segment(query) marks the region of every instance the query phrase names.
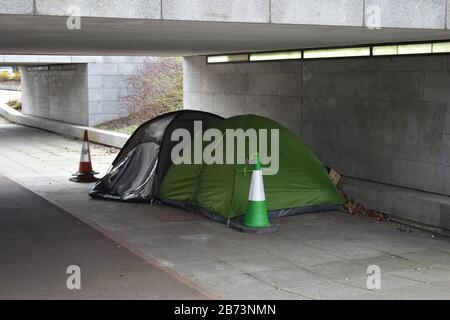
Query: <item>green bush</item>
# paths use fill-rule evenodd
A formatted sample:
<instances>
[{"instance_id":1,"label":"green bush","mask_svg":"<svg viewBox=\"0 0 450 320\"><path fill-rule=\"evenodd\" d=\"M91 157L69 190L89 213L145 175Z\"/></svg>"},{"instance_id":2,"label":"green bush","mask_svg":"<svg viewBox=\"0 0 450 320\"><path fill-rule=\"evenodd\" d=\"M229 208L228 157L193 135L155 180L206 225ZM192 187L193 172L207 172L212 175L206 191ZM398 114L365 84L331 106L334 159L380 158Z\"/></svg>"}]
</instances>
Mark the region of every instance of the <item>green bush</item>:
<instances>
[{"instance_id":1,"label":"green bush","mask_svg":"<svg viewBox=\"0 0 450 320\"><path fill-rule=\"evenodd\" d=\"M21 73L18 71L14 71L14 73L12 77L12 80L16 82L21 82Z\"/></svg>"},{"instance_id":2,"label":"green bush","mask_svg":"<svg viewBox=\"0 0 450 320\"><path fill-rule=\"evenodd\" d=\"M22 105L21 101L17 99L12 99L14 100L10 100L6 102L7 105L16 110L21 110L22 106Z\"/></svg>"},{"instance_id":3,"label":"green bush","mask_svg":"<svg viewBox=\"0 0 450 320\"><path fill-rule=\"evenodd\" d=\"M4 71L0 72L0 82L4 82L9 81L10 77L10 75L8 71Z\"/></svg>"},{"instance_id":4,"label":"green bush","mask_svg":"<svg viewBox=\"0 0 450 320\"><path fill-rule=\"evenodd\" d=\"M11 81L20 83L21 81L21 75L20 71L16 70L14 70L13 74L12 74L5 70L0 72L0 82L6 82Z\"/></svg>"},{"instance_id":5,"label":"green bush","mask_svg":"<svg viewBox=\"0 0 450 320\"><path fill-rule=\"evenodd\" d=\"M164 113L181 109L183 101L183 83L182 60L179 58L159 58L153 57L146 59L141 69L133 76L126 79L127 91L126 95L121 96L121 100L123 104L129 112L129 116L101 124L97 128L131 134L140 124L161 114Z\"/></svg>"}]
</instances>

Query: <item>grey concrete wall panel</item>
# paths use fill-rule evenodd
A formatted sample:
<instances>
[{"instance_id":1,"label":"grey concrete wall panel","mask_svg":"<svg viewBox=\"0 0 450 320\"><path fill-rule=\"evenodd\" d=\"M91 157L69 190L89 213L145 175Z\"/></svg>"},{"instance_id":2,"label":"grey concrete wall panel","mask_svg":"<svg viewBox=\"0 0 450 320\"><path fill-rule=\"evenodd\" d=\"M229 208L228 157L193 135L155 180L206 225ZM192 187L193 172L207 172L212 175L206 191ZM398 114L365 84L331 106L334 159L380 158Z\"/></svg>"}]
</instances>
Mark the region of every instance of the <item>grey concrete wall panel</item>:
<instances>
[{"instance_id":1,"label":"grey concrete wall panel","mask_svg":"<svg viewBox=\"0 0 450 320\"><path fill-rule=\"evenodd\" d=\"M78 7L82 17L98 17L121 18L148 19L161 19L161 0L129 0L125 1L121 0L96 1L88 0L35 0L36 10L36 14L41 15L49 15L66 16L70 7Z\"/></svg>"},{"instance_id":2,"label":"grey concrete wall panel","mask_svg":"<svg viewBox=\"0 0 450 320\"><path fill-rule=\"evenodd\" d=\"M22 68L23 80L22 98L24 114L50 119L85 125L89 124L88 95L87 72L87 68L85 64L76 64L76 70L66 70L30 71L26 68Z\"/></svg>"},{"instance_id":3,"label":"grey concrete wall panel","mask_svg":"<svg viewBox=\"0 0 450 320\"><path fill-rule=\"evenodd\" d=\"M214 21L235 22L269 23L269 12L270 0L248 0L244 1L240 0L162 0L163 12L163 19L172 20Z\"/></svg>"},{"instance_id":4,"label":"grey concrete wall panel","mask_svg":"<svg viewBox=\"0 0 450 320\"><path fill-rule=\"evenodd\" d=\"M34 7L33 0L2 0L0 3L0 14L20 14L29 15L34 13Z\"/></svg>"},{"instance_id":5,"label":"grey concrete wall panel","mask_svg":"<svg viewBox=\"0 0 450 320\"><path fill-rule=\"evenodd\" d=\"M28 71L24 67L23 80L23 109L25 114L83 125L96 125L127 116L129 113L123 101L128 94L129 81L131 77L139 73L144 61L152 63L152 59L132 56L122 57L111 56L107 57L43 56L1 56L7 61L23 64L38 65L49 65L50 71ZM60 70L65 67L70 68L74 61L81 61L86 63L77 64L77 70Z\"/></svg>"},{"instance_id":6,"label":"grey concrete wall panel","mask_svg":"<svg viewBox=\"0 0 450 320\"><path fill-rule=\"evenodd\" d=\"M366 0L365 6L366 8L366 12L373 8L372 14L379 10L380 14L380 28L388 27L391 28L414 28L437 29L446 29L446 0L370 0ZM367 23L368 14L366 14L366 21Z\"/></svg>"},{"instance_id":7,"label":"grey concrete wall panel","mask_svg":"<svg viewBox=\"0 0 450 320\"><path fill-rule=\"evenodd\" d=\"M185 108L196 109L214 112L226 117L234 115L251 113L258 114L273 118L285 125L299 135L301 130L301 101L300 97L301 91L300 83L301 73L300 62L296 61L261 63L248 63L213 65L207 65L205 57L190 57L184 59L184 102Z\"/></svg>"},{"instance_id":8,"label":"grey concrete wall panel","mask_svg":"<svg viewBox=\"0 0 450 320\"><path fill-rule=\"evenodd\" d=\"M3 63L7 63L12 65L17 64L30 64L39 63L39 56L37 55L2 55L2 59Z\"/></svg>"},{"instance_id":9,"label":"grey concrete wall panel","mask_svg":"<svg viewBox=\"0 0 450 320\"><path fill-rule=\"evenodd\" d=\"M143 65L144 57L103 57L102 63L88 63L88 70L89 118L89 125L97 125L127 116L129 112L125 105L123 100L128 96L128 90L130 78L138 74Z\"/></svg>"},{"instance_id":10,"label":"grey concrete wall panel","mask_svg":"<svg viewBox=\"0 0 450 320\"><path fill-rule=\"evenodd\" d=\"M390 214L391 219L414 224L425 228L431 231L438 232L448 235L450 228L450 197L424 192L406 189L399 187L387 185L350 178L343 178L342 183L342 187L345 193L351 198L361 202L364 206Z\"/></svg>"},{"instance_id":11,"label":"grey concrete wall panel","mask_svg":"<svg viewBox=\"0 0 450 320\"><path fill-rule=\"evenodd\" d=\"M364 0L347 0L343 1L323 0L271 0L271 22L276 23L302 24L323 25L356 26L363 26Z\"/></svg>"}]
</instances>

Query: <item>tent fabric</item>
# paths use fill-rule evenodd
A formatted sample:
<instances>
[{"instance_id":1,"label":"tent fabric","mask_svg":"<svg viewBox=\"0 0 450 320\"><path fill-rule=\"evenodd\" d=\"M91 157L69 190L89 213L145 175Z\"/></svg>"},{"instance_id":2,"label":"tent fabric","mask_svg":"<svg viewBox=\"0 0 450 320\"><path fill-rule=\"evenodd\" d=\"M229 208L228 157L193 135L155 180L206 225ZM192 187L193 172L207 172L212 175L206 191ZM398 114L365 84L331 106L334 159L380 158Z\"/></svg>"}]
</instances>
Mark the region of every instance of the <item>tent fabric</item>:
<instances>
[{"instance_id":1,"label":"tent fabric","mask_svg":"<svg viewBox=\"0 0 450 320\"><path fill-rule=\"evenodd\" d=\"M325 168L307 147L289 130L275 121L263 117L252 115L246 115L228 118L220 122L214 127L218 129L224 134L226 129L279 129L279 172L274 175L264 175L264 184L268 209L272 216L278 216L335 209L344 202L339 192L330 179ZM244 174L245 168L250 166L243 164L172 164L166 173L159 190L158 196L163 202L186 208L211 216L216 215L226 220L236 218L245 214L246 210L251 179L251 174Z\"/></svg>"},{"instance_id":2,"label":"tent fabric","mask_svg":"<svg viewBox=\"0 0 450 320\"><path fill-rule=\"evenodd\" d=\"M129 139L113 162L110 170L94 187L89 196L95 198L111 199L125 201L152 201L157 193L163 178L171 163L170 153L173 146L176 142L172 142L170 138L173 131L179 128L187 129L192 135L194 128L193 123L197 120L202 121L203 127L207 128L222 120L220 116L210 113L192 110L182 110L165 114L149 121L138 127Z\"/></svg>"}]
</instances>

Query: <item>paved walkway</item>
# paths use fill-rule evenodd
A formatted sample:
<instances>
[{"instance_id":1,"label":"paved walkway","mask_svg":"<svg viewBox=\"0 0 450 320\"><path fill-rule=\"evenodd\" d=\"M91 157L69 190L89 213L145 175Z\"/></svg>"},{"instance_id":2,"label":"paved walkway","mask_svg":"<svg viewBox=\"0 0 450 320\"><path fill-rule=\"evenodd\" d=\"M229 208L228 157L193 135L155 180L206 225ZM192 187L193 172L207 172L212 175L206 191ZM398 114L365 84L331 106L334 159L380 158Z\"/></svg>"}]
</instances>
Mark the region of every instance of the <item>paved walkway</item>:
<instances>
[{"instance_id":1,"label":"paved walkway","mask_svg":"<svg viewBox=\"0 0 450 320\"><path fill-rule=\"evenodd\" d=\"M0 299L116 299L120 298L131 299L191 299L207 297L136 255L101 233L65 212L61 209L0 174ZM66 274L67 268L72 265L79 266L81 273L80 282L81 290L68 290L66 283L69 274Z\"/></svg>"},{"instance_id":2,"label":"paved walkway","mask_svg":"<svg viewBox=\"0 0 450 320\"><path fill-rule=\"evenodd\" d=\"M70 183L67 178L77 169L80 142L46 132L16 125L0 125L0 172L71 214L94 222L120 239L129 243L164 266L188 277L200 285L223 298L272 299L450 299L450 240L421 231L404 229L390 222L376 222L336 212L304 215L279 219L280 231L272 234L254 235L240 233L204 218L195 220L164 222L161 216L169 213L180 214L185 213L171 207L92 200L87 195L92 185ZM116 154L109 148L91 145L94 168L104 174ZM381 290L369 290L366 285L367 276L366 272L368 265L378 265L381 269Z\"/></svg>"}]
</instances>

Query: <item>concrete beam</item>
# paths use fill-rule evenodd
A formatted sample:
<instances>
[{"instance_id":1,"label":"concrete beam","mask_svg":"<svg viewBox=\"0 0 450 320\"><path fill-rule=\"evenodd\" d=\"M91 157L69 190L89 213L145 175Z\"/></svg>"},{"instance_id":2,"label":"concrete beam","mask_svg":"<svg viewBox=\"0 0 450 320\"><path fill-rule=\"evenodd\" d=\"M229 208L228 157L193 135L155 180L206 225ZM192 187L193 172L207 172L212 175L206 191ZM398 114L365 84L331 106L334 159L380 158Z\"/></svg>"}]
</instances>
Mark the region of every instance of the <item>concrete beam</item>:
<instances>
[{"instance_id":1,"label":"concrete beam","mask_svg":"<svg viewBox=\"0 0 450 320\"><path fill-rule=\"evenodd\" d=\"M106 2L85 0L4 0L0 5L0 14L13 14L67 17L71 8L80 8L81 17L115 18L164 20L229 22L262 23L313 25L355 26L365 26L372 13L381 13L381 27L412 28L445 29L448 14L446 6L446 0L349 0L341 1L319 0L250 0L246 1L234 0L111 0Z\"/></svg>"},{"instance_id":2,"label":"concrete beam","mask_svg":"<svg viewBox=\"0 0 450 320\"><path fill-rule=\"evenodd\" d=\"M153 55L186 56L232 52L276 50L294 48L320 47L392 42L420 41L450 39L450 32L446 27L446 0L401 0L397 1L379 0L258 0L241 1L237 0L125 0L99 1L77 0L36 0L33 8L30 1L3 0L0 5L0 53L9 54L120 55ZM79 7L81 17L81 30L67 28L67 18L71 6ZM372 14L379 13L379 29L373 30L365 26L373 27Z\"/></svg>"},{"instance_id":3,"label":"concrete beam","mask_svg":"<svg viewBox=\"0 0 450 320\"><path fill-rule=\"evenodd\" d=\"M290 24L306 25L361 26L367 25L367 20L374 14L380 13L381 27L400 28L412 28L445 29L449 9L446 5L446 0L354 0L337 1L323 0L250 0L246 1L234 0L114 0L106 1L72 0L3 0L0 5L0 14L15 14L45 16L68 16L73 8L79 8L81 17L114 18L162 20L228 22Z\"/></svg>"},{"instance_id":4,"label":"concrete beam","mask_svg":"<svg viewBox=\"0 0 450 320\"><path fill-rule=\"evenodd\" d=\"M0 55L0 65L11 66L17 65L18 66L46 65L59 64L84 63L88 63L99 64L103 63L112 64L120 64L126 66L130 66L138 63L142 63L146 57L140 56L80 56L58 55Z\"/></svg>"},{"instance_id":5,"label":"concrete beam","mask_svg":"<svg viewBox=\"0 0 450 320\"><path fill-rule=\"evenodd\" d=\"M31 64L38 64L39 62L39 56L35 55L1 55L0 61L8 65L15 65L20 64L18 65Z\"/></svg>"}]
</instances>

